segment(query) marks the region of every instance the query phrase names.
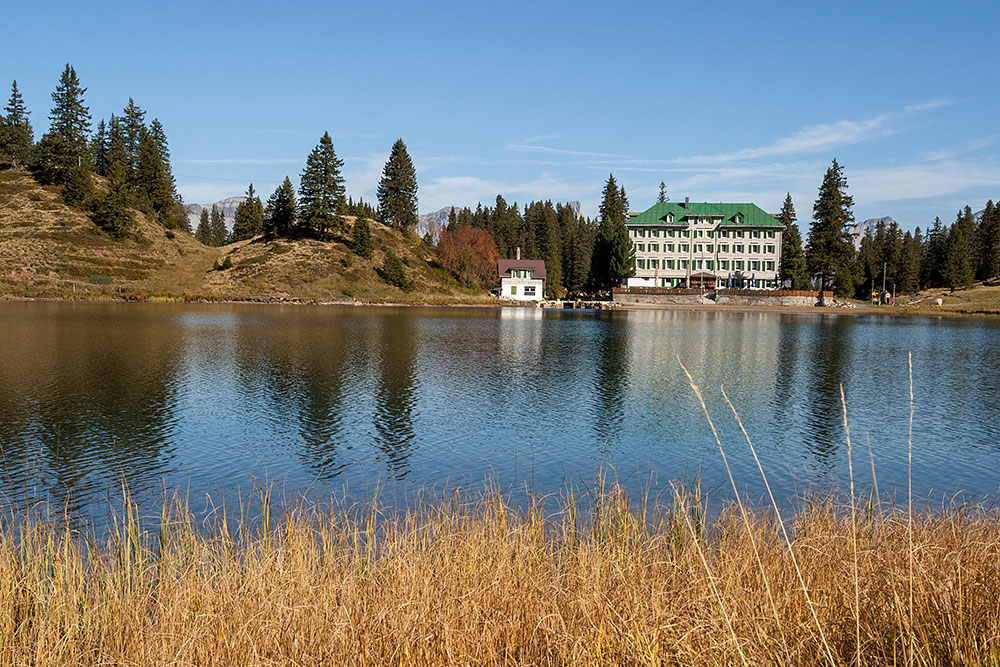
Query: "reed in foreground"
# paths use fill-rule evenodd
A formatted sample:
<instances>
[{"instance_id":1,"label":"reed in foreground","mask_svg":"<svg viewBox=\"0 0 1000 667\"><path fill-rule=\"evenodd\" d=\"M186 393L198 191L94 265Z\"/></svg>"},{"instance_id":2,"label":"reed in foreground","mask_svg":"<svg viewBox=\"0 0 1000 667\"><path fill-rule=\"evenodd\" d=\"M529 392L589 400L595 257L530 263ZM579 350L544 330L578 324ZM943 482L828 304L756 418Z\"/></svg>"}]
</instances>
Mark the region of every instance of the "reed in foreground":
<instances>
[{"instance_id":1,"label":"reed in foreground","mask_svg":"<svg viewBox=\"0 0 1000 667\"><path fill-rule=\"evenodd\" d=\"M4 664L195 664L199 665L326 664L620 665L625 664L853 664L859 655L864 664L996 664L1000 659L1000 516L993 510L967 505L914 514L911 527L906 512L863 503L855 514L829 499L808 499L788 522L791 550L772 511L734 506L706 524L700 495L678 491L665 502L632 506L620 488L611 487L582 502L570 498L546 510L540 502L515 510L500 493L439 497L395 516L380 516L376 506L336 509L307 507L235 521L219 511L209 526L198 526L183 504L166 504L155 535L128 508L106 540L87 539L44 520L4 524L0 533L0 661ZM908 601L912 538L913 602ZM805 579L805 595L792 557Z\"/></svg>"}]
</instances>

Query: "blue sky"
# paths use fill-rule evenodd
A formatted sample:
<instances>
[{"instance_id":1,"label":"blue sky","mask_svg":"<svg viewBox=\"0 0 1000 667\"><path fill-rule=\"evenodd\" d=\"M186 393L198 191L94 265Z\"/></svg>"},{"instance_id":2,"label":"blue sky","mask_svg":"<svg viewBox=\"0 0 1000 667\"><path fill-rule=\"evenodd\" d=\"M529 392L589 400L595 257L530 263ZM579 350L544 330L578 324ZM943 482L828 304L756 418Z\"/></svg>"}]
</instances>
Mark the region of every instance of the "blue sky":
<instances>
[{"instance_id":1,"label":"blue sky","mask_svg":"<svg viewBox=\"0 0 1000 667\"><path fill-rule=\"evenodd\" d=\"M673 200L752 201L775 212L790 191L801 222L808 221L823 173L835 156L844 167L858 219L892 215L907 228L926 227L936 215L949 223L960 206L1000 198L998 5L987 2L690 3L450 2L397 3L269 2L38 2L3 7L0 86L17 78L38 136L46 128L52 93L65 62L77 68L95 121L120 111L130 96L167 130L179 190L187 202L205 203L241 193L251 180L265 198L287 173L296 184L306 156L326 130L344 164L349 194L371 200L392 141L402 136L417 166L421 213L449 205L490 204L498 193L520 204L532 199L581 200L586 214L596 215L602 185L611 171L625 187L634 211L653 204L661 179Z\"/></svg>"}]
</instances>

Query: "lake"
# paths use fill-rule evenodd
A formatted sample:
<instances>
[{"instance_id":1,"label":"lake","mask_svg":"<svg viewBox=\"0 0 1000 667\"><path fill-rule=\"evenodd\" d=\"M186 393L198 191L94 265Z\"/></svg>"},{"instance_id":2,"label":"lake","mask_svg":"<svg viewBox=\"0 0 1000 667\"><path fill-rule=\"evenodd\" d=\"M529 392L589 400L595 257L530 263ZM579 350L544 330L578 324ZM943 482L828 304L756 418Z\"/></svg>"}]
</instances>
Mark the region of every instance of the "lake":
<instances>
[{"instance_id":1,"label":"lake","mask_svg":"<svg viewBox=\"0 0 1000 667\"><path fill-rule=\"evenodd\" d=\"M265 480L286 495L323 499L335 494L364 498L378 485L384 497L405 498L419 489L482 488L487 480L515 494L591 488L602 469L635 494L701 478L702 488L723 499L732 495L713 435L678 363L678 355L701 385L740 489L756 500L764 493L760 474L718 387L723 384L749 431L775 492L785 504L806 490L846 489L849 474L840 395L843 385L851 428L856 483L865 494L872 486L872 459L880 490L906 499L909 409L908 353L913 353L913 486L917 495L936 503L953 495L994 502L1000 485L1000 323L994 320L899 317L819 313L684 311L547 311L523 308L418 308L0 302L0 503L9 513L44 504L88 520L106 515L125 483L144 511L154 512L164 493L181 492L197 507L248 492Z\"/></svg>"}]
</instances>

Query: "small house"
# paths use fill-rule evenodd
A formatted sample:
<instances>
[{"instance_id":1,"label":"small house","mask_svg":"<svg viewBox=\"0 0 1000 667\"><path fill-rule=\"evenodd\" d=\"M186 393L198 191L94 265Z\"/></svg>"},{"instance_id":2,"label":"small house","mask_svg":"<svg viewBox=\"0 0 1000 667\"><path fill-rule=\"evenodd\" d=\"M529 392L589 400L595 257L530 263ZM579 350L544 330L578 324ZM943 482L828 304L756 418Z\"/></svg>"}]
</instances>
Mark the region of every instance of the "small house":
<instances>
[{"instance_id":1,"label":"small house","mask_svg":"<svg viewBox=\"0 0 1000 667\"><path fill-rule=\"evenodd\" d=\"M544 260L529 260L520 258L520 249L518 247L515 260L502 259L498 261L498 273L500 281L500 297L521 301L539 301L544 300L546 275L546 269Z\"/></svg>"}]
</instances>

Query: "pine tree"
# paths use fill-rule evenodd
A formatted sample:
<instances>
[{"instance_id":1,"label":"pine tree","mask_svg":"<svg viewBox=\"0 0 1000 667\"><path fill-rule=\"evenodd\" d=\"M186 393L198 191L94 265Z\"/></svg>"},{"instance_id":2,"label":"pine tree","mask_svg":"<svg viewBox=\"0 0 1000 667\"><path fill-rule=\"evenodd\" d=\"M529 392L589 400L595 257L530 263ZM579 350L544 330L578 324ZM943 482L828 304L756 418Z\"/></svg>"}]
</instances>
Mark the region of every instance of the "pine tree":
<instances>
[{"instance_id":1,"label":"pine tree","mask_svg":"<svg viewBox=\"0 0 1000 667\"><path fill-rule=\"evenodd\" d=\"M159 144L152 134L144 128L141 132L138 167L136 181L138 188L138 196L147 211L155 214L160 222L171 227L176 226L170 215L175 202L174 182L168 171L168 164L161 154Z\"/></svg>"},{"instance_id":2,"label":"pine tree","mask_svg":"<svg viewBox=\"0 0 1000 667\"><path fill-rule=\"evenodd\" d=\"M218 247L226 244L227 236L227 232L224 214L213 205L211 213L210 229L211 237L211 245Z\"/></svg>"},{"instance_id":3,"label":"pine tree","mask_svg":"<svg viewBox=\"0 0 1000 667\"><path fill-rule=\"evenodd\" d=\"M30 113L26 108L21 95L18 89L16 80L13 80L11 96L5 109L5 115L0 117L0 159L9 159L16 170L26 165L30 159L34 141L33 131L28 117Z\"/></svg>"},{"instance_id":4,"label":"pine tree","mask_svg":"<svg viewBox=\"0 0 1000 667\"><path fill-rule=\"evenodd\" d=\"M264 215L262 202L256 194L252 182L246 192L246 199L239 204L235 212L233 229L231 235L231 242L248 239L262 233L264 224Z\"/></svg>"},{"instance_id":5,"label":"pine tree","mask_svg":"<svg viewBox=\"0 0 1000 667\"><path fill-rule=\"evenodd\" d=\"M635 249L628 235L626 224L628 217L628 203L623 187L619 190L612 173L606 183L600 207L600 220L591 261L591 286L600 289L617 286L625 279L634 275L635 269Z\"/></svg>"},{"instance_id":6,"label":"pine tree","mask_svg":"<svg viewBox=\"0 0 1000 667\"><path fill-rule=\"evenodd\" d=\"M401 138L393 144L389 158L385 165L382 178L377 188L378 208L379 219L383 224L390 225L402 230L411 230L417 225L417 183L414 165Z\"/></svg>"},{"instance_id":7,"label":"pine tree","mask_svg":"<svg viewBox=\"0 0 1000 667\"><path fill-rule=\"evenodd\" d=\"M40 180L49 183L64 183L69 175L69 170L75 166L90 167L88 138L91 118L88 107L85 106L83 96L87 89L81 87L74 69L68 63L52 96L54 104L49 116L50 128L42 138L37 149L35 169Z\"/></svg>"},{"instance_id":8,"label":"pine tree","mask_svg":"<svg viewBox=\"0 0 1000 667\"><path fill-rule=\"evenodd\" d=\"M981 259L980 264L980 277L984 282L1000 275L1000 210L994 204L991 199L986 205L979 229Z\"/></svg>"},{"instance_id":9,"label":"pine tree","mask_svg":"<svg viewBox=\"0 0 1000 667\"><path fill-rule=\"evenodd\" d=\"M534 239L536 257L545 261L547 274L546 285L546 296L553 298L559 298L562 294L561 237L557 213L550 200L546 202L534 202L526 206L524 217L526 225Z\"/></svg>"},{"instance_id":10,"label":"pine tree","mask_svg":"<svg viewBox=\"0 0 1000 667\"><path fill-rule=\"evenodd\" d=\"M336 156L330 135L326 131L319 143L309 155L300 180L299 224L303 231L323 238L332 230L338 233L342 232L345 222L340 215L346 207L344 180L340 172L343 162Z\"/></svg>"},{"instance_id":11,"label":"pine tree","mask_svg":"<svg viewBox=\"0 0 1000 667\"><path fill-rule=\"evenodd\" d=\"M791 281L791 289L800 290L809 288L809 276L802 245L801 234L796 223L797 219L790 193L786 193L786 197L781 211L778 216L778 220L786 227L782 237L782 243L779 273L782 280Z\"/></svg>"},{"instance_id":12,"label":"pine tree","mask_svg":"<svg viewBox=\"0 0 1000 667\"><path fill-rule=\"evenodd\" d=\"M412 287L412 282L406 274L403 264L399 257L395 254L393 250L388 249L385 255L382 270L383 279L389 284L399 288L404 291L409 291Z\"/></svg>"},{"instance_id":13,"label":"pine tree","mask_svg":"<svg viewBox=\"0 0 1000 667\"><path fill-rule=\"evenodd\" d=\"M944 260L947 237L947 231L944 227L939 217L936 217L934 224L928 231L921 264L921 281L924 287L939 287L944 286Z\"/></svg>"},{"instance_id":14,"label":"pine tree","mask_svg":"<svg viewBox=\"0 0 1000 667\"><path fill-rule=\"evenodd\" d=\"M369 222L366 216L361 215L357 217L353 227L353 235L351 248L355 253L364 258L369 259L373 256L374 244Z\"/></svg>"},{"instance_id":15,"label":"pine tree","mask_svg":"<svg viewBox=\"0 0 1000 667\"><path fill-rule=\"evenodd\" d=\"M102 119L98 122L96 130L90 141L90 151L92 158L94 172L101 176L107 177L109 141L106 121Z\"/></svg>"},{"instance_id":16,"label":"pine tree","mask_svg":"<svg viewBox=\"0 0 1000 667\"><path fill-rule=\"evenodd\" d=\"M82 209L86 209L92 205L96 192L90 170L80 166L70 168L66 181L63 186L62 199L67 204Z\"/></svg>"},{"instance_id":17,"label":"pine tree","mask_svg":"<svg viewBox=\"0 0 1000 667\"><path fill-rule=\"evenodd\" d=\"M452 206L449 211L447 220L446 231L454 231L458 223L456 214L454 206Z\"/></svg>"},{"instance_id":18,"label":"pine tree","mask_svg":"<svg viewBox=\"0 0 1000 667\"><path fill-rule=\"evenodd\" d=\"M196 240L205 245L212 245L212 234L210 218L208 208L201 208L199 223L196 229L194 236Z\"/></svg>"},{"instance_id":19,"label":"pine tree","mask_svg":"<svg viewBox=\"0 0 1000 667\"><path fill-rule=\"evenodd\" d=\"M296 220L296 201L294 189L287 175L281 185L274 191L269 199L265 210L264 227L264 232L267 237L287 236L294 227Z\"/></svg>"},{"instance_id":20,"label":"pine tree","mask_svg":"<svg viewBox=\"0 0 1000 667\"><path fill-rule=\"evenodd\" d=\"M908 230L903 237L902 254L900 261L900 268L897 275L897 293L912 294L920 290L920 260L922 252L922 243L919 226L912 235Z\"/></svg>"},{"instance_id":21,"label":"pine tree","mask_svg":"<svg viewBox=\"0 0 1000 667\"><path fill-rule=\"evenodd\" d=\"M664 203L669 201L669 197L667 195L667 189L665 183L662 180L659 186L658 203Z\"/></svg>"},{"instance_id":22,"label":"pine tree","mask_svg":"<svg viewBox=\"0 0 1000 667\"><path fill-rule=\"evenodd\" d=\"M845 193L848 186L839 163L835 159L825 175L813 211L813 219L806 251L806 260L810 273L820 277L820 291L826 290L835 283L838 295L848 295L854 291L854 283L850 268L854 258L854 248L848 228L854 219L852 211L853 198Z\"/></svg>"},{"instance_id":23,"label":"pine tree","mask_svg":"<svg viewBox=\"0 0 1000 667\"><path fill-rule=\"evenodd\" d=\"M135 225L135 220L130 207L130 199L127 188L127 175L124 162L115 162L109 166L108 183L108 191L96 209L94 216L95 223L107 232L112 238L121 239L129 235Z\"/></svg>"},{"instance_id":24,"label":"pine tree","mask_svg":"<svg viewBox=\"0 0 1000 667\"><path fill-rule=\"evenodd\" d=\"M974 281L974 274L972 266L972 255L968 236L968 229L958 220L951 228L947 236L944 251L943 276L945 285L952 291L959 287L970 287Z\"/></svg>"},{"instance_id":25,"label":"pine tree","mask_svg":"<svg viewBox=\"0 0 1000 667\"><path fill-rule=\"evenodd\" d=\"M146 131L144 119L145 113L130 96L127 106L123 110L123 114L121 120L127 158L127 164L130 186L133 192L139 192L141 183L139 171L141 154L141 144Z\"/></svg>"}]
</instances>

